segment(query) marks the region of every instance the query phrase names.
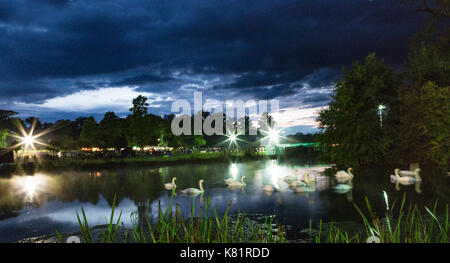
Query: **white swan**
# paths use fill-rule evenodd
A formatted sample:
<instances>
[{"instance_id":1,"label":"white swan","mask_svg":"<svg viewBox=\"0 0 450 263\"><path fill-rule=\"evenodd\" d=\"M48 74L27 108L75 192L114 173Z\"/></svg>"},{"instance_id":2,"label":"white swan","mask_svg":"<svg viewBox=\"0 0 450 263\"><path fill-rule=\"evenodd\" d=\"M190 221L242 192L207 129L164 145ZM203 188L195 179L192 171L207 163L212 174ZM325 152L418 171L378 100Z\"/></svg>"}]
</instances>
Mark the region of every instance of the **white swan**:
<instances>
[{"instance_id":1,"label":"white swan","mask_svg":"<svg viewBox=\"0 0 450 263\"><path fill-rule=\"evenodd\" d=\"M232 188L238 188L242 187L246 185L244 181L244 178L247 176L242 176L240 182L236 181L234 181L228 184L229 187Z\"/></svg>"},{"instance_id":2,"label":"white swan","mask_svg":"<svg viewBox=\"0 0 450 263\"><path fill-rule=\"evenodd\" d=\"M228 183L228 185L234 182L236 182L236 180L232 178L229 178L224 180L227 185Z\"/></svg>"},{"instance_id":3,"label":"white swan","mask_svg":"<svg viewBox=\"0 0 450 263\"><path fill-rule=\"evenodd\" d=\"M391 175L390 177L393 182L397 182L404 185L408 185L413 184L419 181L421 181L421 178L419 174L420 170L420 168L417 168L414 173L414 177L406 176L401 177L399 176L399 172L400 170L398 168L393 171L395 171L395 175Z\"/></svg>"},{"instance_id":4,"label":"white swan","mask_svg":"<svg viewBox=\"0 0 450 263\"><path fill-rule=\"evenodd\" d=\"M307 176L308 176L310 181L317 181L317 174L318 172L314 170L310 171L309 171Z\"/></svg>"},{"instance_id":5,"label":"white swan","mask_svg":"<svg viewBox=\"0 0 450 263\"><path fill-rule=\"evenodd\" d=\"M314 182L313 178L312 180L308 173L304 173L303 177L302 179L305 184L304 186L307 186L312 185L310 184Z\"/></svg>"},{"instance_id":6,"label":"white swan","mask_svg":"<svg viewBox=\"0 0 450 263\"><path fill-rule=\"evenodd\" d=\"M271 185L264 185L262 189L266 194L270 195L277 189L275 188Z\"/></svg>"},{"instance_id":7,"label":"white swan","mask_svg":"<svg viewBox=\"0 0 450 263\"><path fill-rule=\"evenodd\" d=\"M171 179L173 180L171 181L173 182L164 184L165 189L169 190L173 190L171 189L176 188L176 184L175 183L176 177L175 177Z\"/></svg>"},{"instance_id":8,"label":"white swan","mask_svg":"<svg viewBox=\"0 0 450 263\"><path fill-rule=\"evenodd\" d=\"M310 187L310 185L315 181L311 179L308 173L304 173L303 178L303 182L300 182L300 185L294 189L296 193L300 193L311 192L315 191L315 189Z\"/></svg>"},{"instance_id":9,"label":"white swan","mask_svg":"<svg viewBox=\"0 0 450 263\"><path fill-rule=\"evenodd\" d=\"M400 177L409 176L413 177L413 175L414 177L417 169L420 173L420 168L416 168L414 171L406 170L398 170L398 173Z\"/></svg>"},{"instance_id":10,"label":"white swan","mask_svg":"<svg viewBox=\"0 0 450 263\"><path fill-rule=\"evenodd\" d=\"M282 180L287 183L289 188L294 188L300 186L306 186L306 184L299 179L297 175L289 175Z\"/></svg>"},{"instance_id":11,"label":"white swan","mask_svg":"<svg viewBox=\"0 0 450 263\"><path fill-rule=\"evenodd\" d=\"M306 186L308 185L304 182L300 180L295 180L297 181L290 182L288 187L290 188L294 188L299 187Z\"/></svg>"},{"instance_id":12,"label":"white swan","mask_svg":"<svg viewBox=\"0 0 450 263\"><path fill-rule=\"evenodd\" d=\"M343 171L344 170L338 171L335 175L336 179L340 182L343 182L350 179L353 179L354 175L353 177L352 170L353 170L351 167L347 169L347 172Z\"/></svg>"},{"instance_id":13,"label":"white swan","mask_svg":"<svg viewBox=\"0 0 450 263\"><path fill-rule=\"evenodd\" d=\"M182 190L179 191L184 194L194 195L199 194L204 192L204 190L202 184L204 181L205 180L201 179L199 181L199 188L201 189L193 188L189 188Z\"/></svg>"}]
</instances>

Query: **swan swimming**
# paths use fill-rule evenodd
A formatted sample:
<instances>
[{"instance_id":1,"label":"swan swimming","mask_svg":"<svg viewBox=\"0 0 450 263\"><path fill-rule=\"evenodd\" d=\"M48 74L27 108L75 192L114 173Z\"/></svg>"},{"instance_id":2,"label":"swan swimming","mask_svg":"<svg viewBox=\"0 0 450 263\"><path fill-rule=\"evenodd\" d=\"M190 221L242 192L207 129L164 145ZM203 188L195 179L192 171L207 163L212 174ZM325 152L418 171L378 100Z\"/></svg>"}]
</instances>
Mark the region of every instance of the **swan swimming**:
<instances>
[{"instance_id":1,"label":"swan swimming","mask_svg":"<svg viewBox=\"0 0 450 263\"><path fill-rule=\"evenodd\" d=\"M310 171L309 170L307 177L308 175L308 179L311 181L317 181L317 174L318 172L314 170Z\"/></svg>"},{"instance_id":2,"label":"swan swimming","mask_svg":"<svg viewBox=\"0 0 450 263\"><path fill-rule=\"evenodd\" d=\"M236 180L232 178L229 178L224 180L227 185L228 183L228 185L234 182L236 182Z\"/></svg>"},{"instance_id":3,"label":"swan swimming","mask_svg":"<svg viewBox=\"0 0 450 263\"><path fill-rule=\"evenodd\" d=\"M233 181L227 185L231 188L239 188L244 186L247 184L244 182L244 178L247 176L242 176L240 182L236 181Z\"/></svg>"},{"instance_id":4,"label":"swan swimming","mask_svg":"<svg viewBox=\"0 0 450 263\"><path fill-rule=\"evenodd\" d=\"M202 184L204 181L205 180L201 179L199 181L199 188L201 189L193 188L189 188L182 190L180 190L181 193L191 195L195 195L203 193L204 191Z\"/></svg>"},{"instance_id":5,"label":"swan swimming","mask_svg":"<svg viewBox=\"0 0 450 263\"><path fill-rule=\"evenodd\" d=\"M271 193L275 191L273 190L275 190L273 186L269 185L264 185L263 187L263 191L267 193Z\"/></svg>"},{"instance_id":6,"label":"swan swimming","mask_svg":"<svg viewBox=\"0 0 450 263\"><path fill-rule=\"evenodd\" d=\"M294 189L296 193L314 192L315 190L315 189L308 186L312 185L310 184L314 182L308 174L309 173L304 173L303 178L303 182L300 182L302 185L299 186Z\"/></svg>"},{"instance_id":7,"label":"swan swimming","mask_svg":"<svg viewBox=\"0 0 450 263\"><path fill-rule=\"evenodd\" d=\"M420 168L416 168L414 171L406 170L399 170L398 173L400 177L408 176L412 176L411 177L415 175L417 169L418 170L419 170L420 173Z\"/></svg>"},{"instance_id":8,"label":"swan swimming","mask_svg":"<svg viewBox=\"0 0 450 263\"><path fill-rule=\"evenodd\" d=\"M173 180L171 181L173 182L164 184L165 189L169 190L173 190L171 189L176 188L176 184L175 183L176 177L175 177L171 179Z\"/></svg>"},{"instance_id":9,"label":"swan swimming","mask_svg":"<svg viewBox=\"0 0 450 263\"><path fill-rule=\"evenodd\" d=\"M396 175L391 175L390 177L393 182L397 182L401 184L406 185L413 184L419 181L421 181L421 178L419 174L420 170L420 168L415 169L414 176L415 177L407 176L400 177L399 174L400 168L399 170L398 168L394 170L395 174Z\"/></svg>"},{"instance_id":10,"label":"swan swimming","mask_svg":"<svg viewBox=\"0 0 450 263\"><path fill-rule=\"evenodd\" d=\"M286 182L287 183L289 188L293 188L301 186L306 186L306 182L305 184L300 178L299 180L298 176L294 176L290 175L290 176L284 178L284 182Z\"/></svg>"},{"instance_id":11,"label":"swan swimming","mask_svg":"<svg viewBox=\"0 0 450 263\"><path fill-rule=\"evenodd\" d=\"M349 179L353 179L354 175L352 173L353 169L351 167L347 169L347 172L343 171L344 170L338 171L335 175L336 179L340 182L343 182Z\"/></svg>"},{"instance_id":12,"label":"swan swimming","mask_svg":"<svg viewBox=\"0 0 450 263\"><path fill-rule=\"evenodd\" d=\"M295 180L297 181L294 181L290 183L289 184L289 188L302 187L307 186L308 185L304 182L300 180Z\"/></svg>"}]
</instances>

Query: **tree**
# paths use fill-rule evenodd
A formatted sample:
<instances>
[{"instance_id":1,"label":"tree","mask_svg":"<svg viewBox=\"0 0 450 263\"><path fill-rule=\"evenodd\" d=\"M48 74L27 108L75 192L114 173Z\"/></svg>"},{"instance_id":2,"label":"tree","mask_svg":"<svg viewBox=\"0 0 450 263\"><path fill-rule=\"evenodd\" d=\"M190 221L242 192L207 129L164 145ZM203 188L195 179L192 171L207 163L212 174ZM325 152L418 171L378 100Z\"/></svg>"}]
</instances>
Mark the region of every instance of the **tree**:
<instances>
[{"instance_id":1,"label":"tree","mask_svg":"<svg viewBox=\"0 0 450 263\"><path fill-rule=\"evenodd\" d=\"M408 63L407 80L398 92L399 102L398 121L397 136L396 140L397 144L394 151L396 155L401 157L404 162L424 162L435 163L445 166L449 166L450 122L450 112L449 108L450 94L449 88L450 82L450 40L450 31L446 31L435 40L425 39L412 47Z\"/></svg>"},{"instance_id":2,"label":"tree","mask_svg":"<svg viewBox=\"0 0 450 263\"><path fill-rule=\"evenodd\" d=\"M126 139L124 135L124 129L123 125L124 121L120 118L113 112L106 112L103 119L99 123L96 128L97 146L104 149L108 148L112 148L119 149L127 146Z\"/></svg>"},{"instance_id":3,"label":"tree","mask_svg":"<svg viewBox=\"0 0 450 263\"><path fill-rule=\"evenodd\" d=\"M133 99L132 104L133 102L133 107L128 110L132 111L134 116L138 116L142 117L147 114L148 107L149 105L147 102L147 97L140 95L139 96Z\"/></svg>"},{"instance_id":4,"label":"tree","mask_svg":"<svg viewBox=\"0 0 450 263\"><path fill-rule=\"evenodd\" d=\"M393 73L392 69L385 65L382 60L378 60L374 54L368 54L363 65L356 61L349 70L343 69L343 78L336 83L336 92L328 108L321 111L318 118L319 126L321 130L320 141L326 149L328 161L353 166L365 165L381 161L393 141L388 135L389 131L390 118L386 118L382 128L377 113L377 108L380 103L390 106L396 104L396 98L397 88L401 79Z\"/></svg>"},{"instance_id":5,"label":"tree","mask_svg":"<svg viewBox=\"0 0 450 263\"><path fill-rule=\"evenodd\" d=\"M420 92L406 92L400 95L400 101L403 111L400 119L399 128L400 132L398 149L401 154L406 157L406 161L411 162L432 162L443 166L447 166L450 160L450 85L441 87L430 81L420 87Z\"/></svg>"},{"instance_id":6,"label":"tree","mask_svg":"<svg viewBox=\"0 0 450 263\"><path fill-rule=\"evenodd\" d=\"M450 1L448 0L408 0L411 2L419 2L419 4L416 8L417 11L430 13L431 14L435 17L439 17L450 18Z\"/></svg>"},{"instance_id":7,"label":"tree","mask_svg":"<svg viewBox=\"0 0 450 263\"><path fill-rule=\"evenodd\" d=\"M0 110L0 121L4 121L10 118L10 117L18 114L17 112L9 110Z\"/></svg>"},{"instance_id":8,"label":"tree","mask_svg":"<svg viewBox=\"0 0 450 263\"><path fill-rule=\"evenodd\" d=\"M127 117L126 121L127 125L127 129L126 133L129 144L136 145L143 149L144 146L149 145L158 145L163 140L164 128L164 121L161 117L151 114L147 114L148 107L147 98L140 95L133 100L133 107L129 110L133 113Z\"/></svg>"},{"instance_id":9,"label":"tree","mask_svg":"<svg viewBox=\"0 0 450 263\"><path fill-rule=\"evenodd\" d=\"M92 117L87 118L82 127L82 130L80 136L81 145L91 147L96 145L98 139L97 124L94 118L95 117L90 116Z\"/></svg>"}]
</instances>

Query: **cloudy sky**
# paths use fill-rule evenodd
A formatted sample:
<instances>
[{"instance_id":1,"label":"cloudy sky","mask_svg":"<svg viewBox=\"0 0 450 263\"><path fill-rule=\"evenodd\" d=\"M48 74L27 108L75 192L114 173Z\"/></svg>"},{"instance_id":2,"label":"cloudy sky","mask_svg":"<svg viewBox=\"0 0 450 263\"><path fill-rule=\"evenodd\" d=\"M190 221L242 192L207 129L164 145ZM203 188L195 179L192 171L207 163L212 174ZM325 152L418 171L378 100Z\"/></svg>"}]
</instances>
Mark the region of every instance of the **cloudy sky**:
<instances>
[{"instance_id":1,"label":"cloudy sky","mask_svg":"<svg viewBox=\"0 0 450 263\"><path fill-rule=\"evenodd\" d=\"M105 111L114 111L120 116L126 116L133 97L141 94L149 97L150 112L158 115L169 113L172 102L177 99L193 100L193 91L201 91L204 99L226 100L273 99L279 100L280 108L279 122L291 132L315 130L314 116L318 109L327 105L342 67L362 59L370 52L375 52L387 62L400 67L406 58L410 39L423 22L413 8L396 0L281 0L178 0L174 1L154 0L143 1L133 0L0 0L0 108L18 111L21 117L37 116L46 122L92 115L99 120Z\"/></svg>"}]
</instances>

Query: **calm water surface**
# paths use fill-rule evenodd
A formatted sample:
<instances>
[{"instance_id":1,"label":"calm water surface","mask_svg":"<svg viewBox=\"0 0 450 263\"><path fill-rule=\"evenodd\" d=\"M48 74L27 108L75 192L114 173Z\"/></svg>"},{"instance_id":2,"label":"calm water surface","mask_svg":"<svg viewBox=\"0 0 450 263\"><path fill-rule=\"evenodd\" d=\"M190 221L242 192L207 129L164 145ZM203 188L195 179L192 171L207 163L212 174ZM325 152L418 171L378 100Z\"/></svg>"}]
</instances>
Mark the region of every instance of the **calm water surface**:
<instances>
[{"instance_id":1,"label":"calm water surface","mask_svg":"<svg viewBox=\"0 0 450 263\"><path fill-rule=\"evenodd\" d=\"M268 215L275 215L276 220L290 226L289 235L295 237L300 230L308 227L310 219L316 224L321 218L324 222L333 221L361 221L352 202L362 205L365 196L367 196L375 210L382 215L386 212L386 202L383 191L385 191L390 205L394 200L400 200L406 191L407 200L422 205L432 205L438 197L442 203L448 202L450 196L449 191L450 177L423 173L421 184L406 186L391 184L389 175L394 173L392 168L382 168L361 172L356 171L351 190L337 191L333 188L339 183L333 178L320 173L328 166L306 164L299 162L287 162L272 160L232 164L220 163L172 166L159 168L142 168L110 169L82 171L68 171L60 173L37 173L33 176L15 175L5 178L0 177L0 242L10 242L29 237L55 233L55 228L62 232L70 232L79 231L75 212L84 207L90 226L105 224L106 218L110 215L113 198L117 195L118 211L122 210L124 224L129 226L131 213L147 214L154 220L157 216L159 202L163 208L169 204L171 193L164 188L164 184L176 177L177 190L193 187L198 188L198 179L204 179L205 194L195 196L187 196L177 193L174 200L185 215L189 215L193 202L197 208L209 198L211 206L215 208L219 214L223 214L232 200L231 213L245 212L256 219ZM283 179L287 176L297 175L301 176L307 171L316 175L317 181L309 187L309 192L296 193ZM231 178L240 179L244 174L247 185L243 188L229 189L223 179ZM262 190L269 185L275 189L273 193Z\"/></svg>"}]
</instances>

